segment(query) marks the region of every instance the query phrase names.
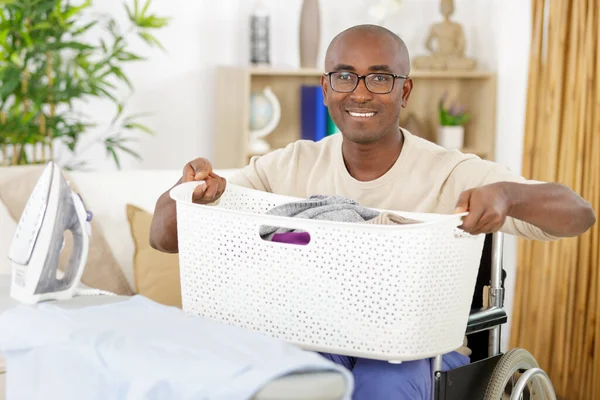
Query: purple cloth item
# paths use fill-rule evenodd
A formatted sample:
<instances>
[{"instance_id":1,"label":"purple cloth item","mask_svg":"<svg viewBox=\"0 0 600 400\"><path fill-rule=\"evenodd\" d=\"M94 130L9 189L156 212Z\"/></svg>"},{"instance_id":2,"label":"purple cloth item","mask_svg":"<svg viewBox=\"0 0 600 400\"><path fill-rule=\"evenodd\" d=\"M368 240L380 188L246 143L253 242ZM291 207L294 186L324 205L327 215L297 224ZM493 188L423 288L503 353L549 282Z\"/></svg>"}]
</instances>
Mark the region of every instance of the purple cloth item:
<instances>
[{"instance_id":1,"label":"purple cloth item","mask_svg":"<svg viewBox=\"0 0 600 400\"><path fill-rule=\"evenodd\" d=\"M427 359L404 362L400 364L392 364L385 361L337 355L324 353L319 354L335 363L343 366L352 372L355 380L355 387L351 400L428 400L432 399L433 379L433 359ZM443 356L442 370L454 369L470 363L470 358L457 352L451 352Z\"/></svg>"},{"instance_id":2,"label":"purple cloth item","mask_svg":"<svg viewBox=\"0 0 600 400\"><path fill-rule=\"evenodd\" d=\"M273 235L271 241L276 242L292 244L301 245L307 245L310 241L310 236L308 232L286 232L284 233L277 233Z\"/></svg>"}]
</instances>

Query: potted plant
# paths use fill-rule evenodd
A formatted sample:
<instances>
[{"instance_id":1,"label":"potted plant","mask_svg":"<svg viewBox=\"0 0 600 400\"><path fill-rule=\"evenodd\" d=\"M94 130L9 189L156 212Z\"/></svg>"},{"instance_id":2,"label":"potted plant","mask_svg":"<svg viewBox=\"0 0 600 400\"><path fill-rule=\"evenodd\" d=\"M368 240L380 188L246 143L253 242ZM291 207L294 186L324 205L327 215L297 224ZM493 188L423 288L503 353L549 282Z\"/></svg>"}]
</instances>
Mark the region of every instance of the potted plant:
<instances>
[{"instance_id":1,"label":"potted plant","mask_svg":"<svg viewBox=\"0 0 600 400\"><path fill-rule=\"evenodd\" d=\"M76 157L86 150L80 148L81 138L97 123L81 113L83 103L94 98L111 101L117 110L106 132L98 140L120 169L120 154L126 153L139 159L139 155L130 146L133 131L153 133L137 119L143 115L125 115L126 101L119 83L123 83L133 92L133 87L123 68L126 63L142 61L144 57L129 50L131 40L136 37L153 46L163 47L151 32L167 25L168 20L149 13L150 0L142 4L134 0L132 5L123 5L130 25L126 31L121 29L111 15L87 15L84 11L92 5L91 0L82 0L75 4L70 0L0 0L0 116L0 159L2 165L40 164L56 158L56 147L63 148L71 157L64 161L64 168L71 169L85 166L87 162Z\"/></svg>"},{"instance_id":2,"label":"potted plant","mask_svg":"<svg viewBox=\"0 0 600 400\"><path fill-rule=\"evenodd\" d=\"M459 105L454 102L448 107L446 106L445 95L439 102L438 108L439 112L439 124L437 134L437 143L442 146L449 149L462 149L464 145L464 125L471 119L471 115L464 111L464 107Z\"/></svg>"}]
</instances>

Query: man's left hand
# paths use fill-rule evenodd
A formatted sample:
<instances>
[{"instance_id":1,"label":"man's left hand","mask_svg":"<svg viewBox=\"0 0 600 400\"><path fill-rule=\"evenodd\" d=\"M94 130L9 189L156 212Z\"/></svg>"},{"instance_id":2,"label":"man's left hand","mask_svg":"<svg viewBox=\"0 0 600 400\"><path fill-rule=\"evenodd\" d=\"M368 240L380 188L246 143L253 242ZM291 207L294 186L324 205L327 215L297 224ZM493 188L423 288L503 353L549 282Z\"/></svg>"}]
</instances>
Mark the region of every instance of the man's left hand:
<instances>
[{"instance_id":1,"label":"man's left hand","mask_svg":"<svg viewBox=\"0 0 600 400\"><path fill-rule=\"evenodd\" d=\"M456 205L456 213L468 212L468 215L463 218L463 223L459 228L474 235L485 233L484 234L498 232L503 225L510 211L510 200L503 182L499 182L475 188L466 191L461 194Z\"/></svg>"}]
</instances>

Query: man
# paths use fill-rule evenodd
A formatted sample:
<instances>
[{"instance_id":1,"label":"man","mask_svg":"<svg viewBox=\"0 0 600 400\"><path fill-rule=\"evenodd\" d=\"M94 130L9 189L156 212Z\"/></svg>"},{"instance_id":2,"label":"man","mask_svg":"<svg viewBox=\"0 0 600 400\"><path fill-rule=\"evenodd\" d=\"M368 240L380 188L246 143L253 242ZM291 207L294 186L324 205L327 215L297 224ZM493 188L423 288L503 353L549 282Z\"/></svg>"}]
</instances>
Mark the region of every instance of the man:
<instances>
[{"instance_id":1,"label":"man","mask_svg":"<svg viewBox=\"0 0 600 400\"><path fill-rule=\"evenodd\" d=\"M454 150L447 150L398 128L401 108L406 107L414 83L409 77L410 63L407 49L402 40L390 31L377 26L361 25L349 29L336 36L327 50L325 61L326 72L321 80L325 103L342 134L328 137L318 142L299 141L261 157L256 157L230 182L259 190L300 197L316 194L347 196L367 207L407 211L445 213L469 211L460 228L472 234L487 233L500 231L532 239L550 240L582 234L595 223L595 215L589 204L570 189L560 184L532 182L512 173L500 165ZM353 370L356 382L354 399L430 399L431 375L427 359L395 365L379 361L329 355L325 356ZM150 240L153 247L166 252L177 252L177 240L175 205L166 191L158 200L151 229ZM214 173L209 161L197 158L186 165L179 183L196 180L206 180L194 191L194 202L211 203L220 197L226 186L225 180ZM444 356L444 368L454 368L469 362L466 356L454 352Z\"/></svg>"}]
</instances>

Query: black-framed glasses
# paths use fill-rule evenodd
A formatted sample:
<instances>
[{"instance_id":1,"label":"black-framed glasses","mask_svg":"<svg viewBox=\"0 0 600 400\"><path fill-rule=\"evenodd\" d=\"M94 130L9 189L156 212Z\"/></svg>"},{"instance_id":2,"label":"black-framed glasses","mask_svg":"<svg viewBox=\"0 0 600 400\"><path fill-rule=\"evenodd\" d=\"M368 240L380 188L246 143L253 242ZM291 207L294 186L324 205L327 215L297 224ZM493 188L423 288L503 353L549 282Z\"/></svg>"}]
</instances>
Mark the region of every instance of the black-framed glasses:
<instances>
[{"instance_id":1,"label":"black-framed glasses","mask_svg":"<svg viewBox=\"0 0 600 400\"><path fill-rule=\"evenodd\" d=\"M372 73L365 75L359 75L353 72L345 71L334 71L323 74L329 78L329 82L332 89L337 92L346 93L353 92L358 85L360 79L364 79L366 87L370 92L377 94L385 94L389 93L393 90L396 78L408 79L408 76L400 75L389 73Z\"/></svg>"}]
</instances>

